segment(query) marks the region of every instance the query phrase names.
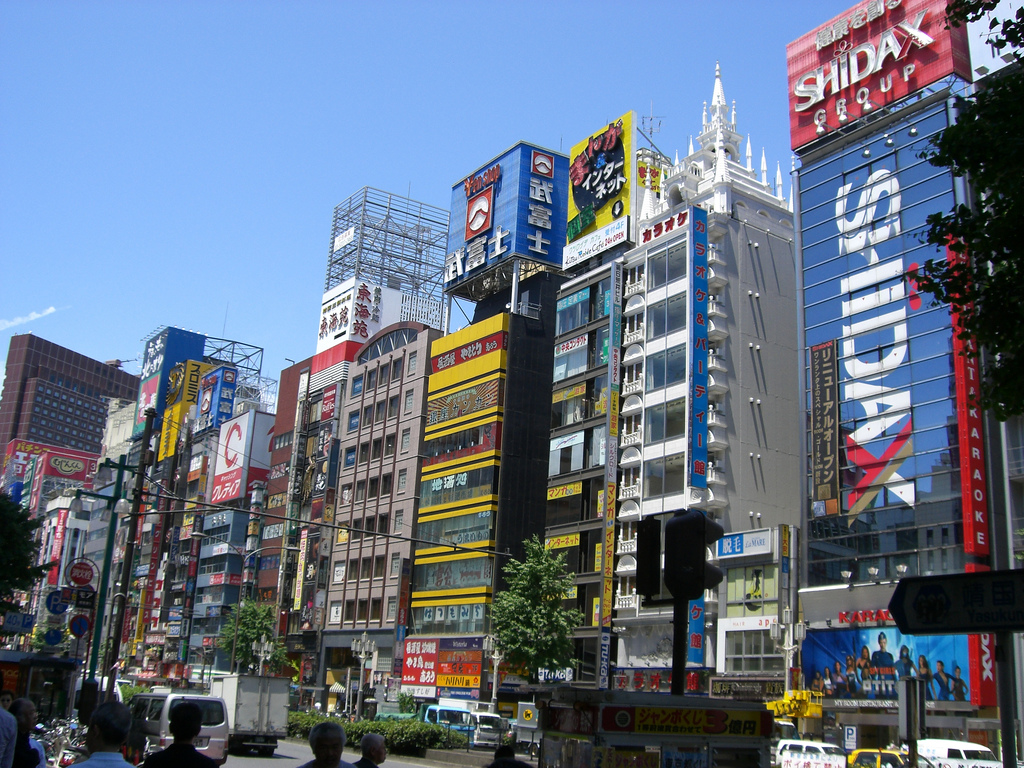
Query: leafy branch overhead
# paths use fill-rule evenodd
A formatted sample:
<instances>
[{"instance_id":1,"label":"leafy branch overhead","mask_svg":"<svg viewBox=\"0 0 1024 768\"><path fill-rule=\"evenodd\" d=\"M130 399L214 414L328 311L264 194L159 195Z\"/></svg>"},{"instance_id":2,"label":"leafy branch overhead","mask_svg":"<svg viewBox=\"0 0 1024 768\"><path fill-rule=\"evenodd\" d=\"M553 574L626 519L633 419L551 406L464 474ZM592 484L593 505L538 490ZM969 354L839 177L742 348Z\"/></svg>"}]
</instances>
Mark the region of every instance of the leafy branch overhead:
<instances>
[{"instance_id":1,"label":"leafy branch overhead","mask_svg":"<svg viewBox=\"0 0 1024 768\"><path fill-rule=\"evenodd\" d=\"M510 560L503 568L508 587L494 597L492 618L493 630L505 662L512 667L528 669L531 677L535 679L538 669L557 669L573 664L573 633L583 620L583 613L577 609L563 607L563 603L574 584L574 574L567 571L565 553L554 555L535 535L525 543L524 561Z\"/></svg>"},{"instance_id":2,"label":"leafy branch overhead","mask_svg":"<svg viewBox=\"0 0 1024 768\"><path fill-rule=\"evenodd\" d=\"M976 201L972 206L961 204L948 212L929 215L927 242L969 256L963 260L932 259L916 274L920 289L949 304L961 317L963 333L974 338L982 352L981 404L1002 420L1024 412L1024 329L1024 247L1019 234L1019 223L1024 220L1024 136L1019 128L1024 122L1024 77L1019 60L1024 31L1024 8L1019 8L1010 19L993 18L997 0L952 0L948 7L949 24L956 26L988 17L990 42L996 49L1012 55L1016 62L988 80L975 96L958 99L958 120L936 137L926 156L933 166L949 168L954 176L967 179Z\"/></svg>"}]
</instances>

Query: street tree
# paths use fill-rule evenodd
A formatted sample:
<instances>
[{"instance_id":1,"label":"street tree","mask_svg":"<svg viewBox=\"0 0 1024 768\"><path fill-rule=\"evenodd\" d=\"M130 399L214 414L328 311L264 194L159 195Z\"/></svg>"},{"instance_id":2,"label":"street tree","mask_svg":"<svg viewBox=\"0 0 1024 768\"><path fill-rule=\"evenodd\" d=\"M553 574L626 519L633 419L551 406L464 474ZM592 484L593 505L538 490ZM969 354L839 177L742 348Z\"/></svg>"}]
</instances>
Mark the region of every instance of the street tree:
<instances>
[{"instance_id":1,"label":"street tree","mask_svg":"<svg viewBox=\"0 0 1024 768\"><path fill-rule=\"evenodd\" d=\"M528 670L531 679L536 679L538 669L557 669L573 664L573 632L583 622L583 614L575 608L564 608L563 603L574 584L574 574L567 571L565 552L556 555L535 536L524 542L525 556L522 562L512 559L503 568L508 587L493 598L492 625L497 645L506 663L513 667Z\"/></svg>"},{"instance_id":2,"label":"street tree","mask_svg":"<svg viewBox=\"0 0 1024 768\"><path fill-rule=\"evenodd\" d=\"M49 564L36 566L40 546L34 533L42 526L42 519L30 517L29 512L13 501L8 494L0 491L0 529L3 533L4 541L0 551L0 614L18 610L21 606L13 600L16 591L30 591L45 575L50 568Z\"/></svg>"},{"instance_id":3,"label":"street tree","mask_svg":"<svg viewBox=\"0 0 1024 768\"><path fill-rule=\"evenodd\" d=\"M287 654L284 646L275 636L276 611L274 606L249 600L243 602L224 622L217 643L219 649L230 654L235 640L235 622L238 622L238 646L235 654L236 662L242 670L258 671L259 659L253 651L253 643L259 643L264 638L271 642L272 648L269 657L264 657L264 672L276 673L287 661Z\"/></svg>"},{"instance_id":4,"label":"street tree","mask_svg":"<svg viewBox=\"0 0 1024 768\"><path fill-rule=\"evenodd\" d=\"M1024 145L1019 128L1024 122L1024 75L1020 60L1024 29L1024 7L1003 20L994 16L998 0L951 0L947 8L948 23L954 27L984 19L989 21L989 41L998 51L1011 55L1016 62L990 78L975 95L957 100L959 116L955 124L941 131L925 155L934 166L949 168L956 177L966 178L974 193L975 205L958 205L951 211L928 216L927 242L944 249L947 244L957 257L930 259L915 276L919 287L959 314L964 339L975 338L971 354L981 355L980 404L1001 420L1024 412L1024 310L1024 244L1019 235L1019 223L1024 220Z\"/></svg>"}]
</instances>

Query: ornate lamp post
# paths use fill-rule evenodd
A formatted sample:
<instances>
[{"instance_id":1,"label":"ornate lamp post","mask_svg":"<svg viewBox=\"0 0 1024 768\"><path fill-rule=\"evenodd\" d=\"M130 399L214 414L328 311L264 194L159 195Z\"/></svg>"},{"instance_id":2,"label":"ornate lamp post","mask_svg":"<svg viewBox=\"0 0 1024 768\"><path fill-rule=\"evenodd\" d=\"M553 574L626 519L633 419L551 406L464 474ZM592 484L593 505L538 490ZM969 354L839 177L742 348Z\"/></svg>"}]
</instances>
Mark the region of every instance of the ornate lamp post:
<instances>
[{"instance_id":1,"label":"ornate lamp post","mask_svg":"<svg viewBox=\"0 0 1024 768\"><path fill-rule=\"evenodd\" d=\"M376 645L375 641L369 638L368 634L365 630L360 637L353 639L351 648L353 653L360 661L360 668L356 708L357 718L361 719L362 715L362 704L363 684L365 663L368 658L372 657L376 650Z\"/></svg>"},{"instance_id":2,"label":"ornate lamp post","mask_svg":"<svg viewBox=\"0 0 1024 768\"><path fill-rule=\"evenodd\" d=\"M483 651L491 655L493 664L492 683L492 696L489 708L490 713L497 713L498 710L497 705L499 682L499 668L503 655L498 645L497 640L493 635L486 635L483 641Z\"/></svg>"},{"instance_id":3,"label":"ornate lamp post","mask_svg":"<svg viewBox=\"0 0 1024 768\"><path fill-rule=\"evenodd\" d=\"M264 662L270 658L274 648L274 644L264 634L259 642L255 641L252 644L253 655L258 659L258 675L262 677L264 669Z\"/></svg>"},{"instance_id":4,"label":"ornate lamp post","mask_svg":"<svg viewBox=\"0 0 1024 768\"><path fill-rule=\"evenodd\" d=\"M778 642L785 636L785 642L781 647L785 654L786 663L785 676L785 693L792 691L791 681L791 670L795 651L799 649L800 645L806 637L806 626L801 622L793 623L793 610L787 606L783 611L782 622L770 625L770 635L773 641Z\"/></svg>"}]
</instances>

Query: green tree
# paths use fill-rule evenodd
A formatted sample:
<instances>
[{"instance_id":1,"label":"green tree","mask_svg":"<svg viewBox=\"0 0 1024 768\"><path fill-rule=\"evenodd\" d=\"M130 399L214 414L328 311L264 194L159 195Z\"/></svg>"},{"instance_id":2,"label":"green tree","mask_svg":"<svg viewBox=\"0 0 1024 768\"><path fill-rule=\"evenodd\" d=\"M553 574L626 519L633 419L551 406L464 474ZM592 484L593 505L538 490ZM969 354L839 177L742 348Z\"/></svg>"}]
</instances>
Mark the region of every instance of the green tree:
<instances>
[{"instance_id":1,"label":"green tree","mask_svg":"<svg viewBox=\"0 0 1024 768\"><path fill-rule=\"evenodd\" d=\"M492 625L498 647L506 663L514 667L527 669L531 678L535 680L539 668L554 669L573 664L573 632L584 621L580 610L563 608L563 602L574 583L574 575L566 570L565 552L554 556L535 535L525 543L525 557L522 562L512 559L503 568L509 587L496 595L493 602Z\"/></svg>"},{"instance_id":2,"label":"green tree","mask_svg":"<svg viewBox=\"0 0 1024 768\"><path fill-rule=\"evenodd\" d=\"M967 179L978 203L957 206L950 212L929 215L927 242L969 256L959 260L932 259L917 273L919 287L960 314L963 334L976 340L975 354L987 350L981 362L980 404L1002 420L1024 411L1024 315L1024 244L1019 235L1019 223L1024 220L1024 145L1019 127L1024 123L1024 73L1020 66L1020 50L1024 33L1024 8L1019 8L1011 18L999 19L992 15L998 0L951 0L947 9L949 25L958 26L983 19L989 19L989 40L996 49L1017 59L1015 64L994 76L974 96L958 99L959 119L939 134L925 155L934 166L949 168L955 176Z\"/></svg>"},{"instance_id":3,"label":"green tree","mask_svg":"<svg viewBox=\"0 0 1024 768\"><path fill-rule=\"evenodd\" d=\"M284 645L275 638L276 611L274 606L249 600L243 602L240 606L223 624L217 643L220 649L230 654L235 637L235 622L238 621L238 645L236 653L236 663L242 671L250 670L254 672L258 670L259 662L252 649L253 644L265 637L273 643L273 649L268 659L264 658L264 673L277 673L287 662L287 656Z\"/></svg>"},{"instance_id":4,"label":"green tree","mask_svg":"<svg viewBox=\"0 0 1024 768\"><path fill-rule=\"evenodd\" d=\"M20 604L14 601L14 592L19 591L29 591L44 577L50 565L36 566L39 550L35 534L42 524L42 519L31 518L27 510L15 503L6 493L0 492L0 529L3 533L3 545L0 549L0 614L20 610Z\"/></svg>"}]
</instances>

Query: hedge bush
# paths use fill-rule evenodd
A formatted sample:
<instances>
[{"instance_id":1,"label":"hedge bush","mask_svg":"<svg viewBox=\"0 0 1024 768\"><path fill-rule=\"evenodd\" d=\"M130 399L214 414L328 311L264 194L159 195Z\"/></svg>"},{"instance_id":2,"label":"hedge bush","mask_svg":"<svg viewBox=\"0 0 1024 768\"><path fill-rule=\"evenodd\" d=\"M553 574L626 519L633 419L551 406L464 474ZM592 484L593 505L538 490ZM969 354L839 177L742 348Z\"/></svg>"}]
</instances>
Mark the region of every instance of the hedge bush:
<instances>
[{"instance_id":1,"label":"hedge bush","mask_svg":"<svg viewBox=\"0 0 1024 768\"><path fill-rule=\"evenodd\" d=\"M358 751L358 744L365 733L378 733L384 737L388 751L397 754L414 754L426 749L467 749L469 739L463 734L449 730L445 727L413 720L358 721L350 722L313 712L289 712L289 737L307 740L310 731L315 724L329 720L339 721L346 733L347 749Z\"/></svg>"}]
</instances>

